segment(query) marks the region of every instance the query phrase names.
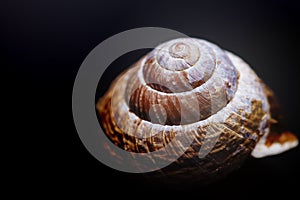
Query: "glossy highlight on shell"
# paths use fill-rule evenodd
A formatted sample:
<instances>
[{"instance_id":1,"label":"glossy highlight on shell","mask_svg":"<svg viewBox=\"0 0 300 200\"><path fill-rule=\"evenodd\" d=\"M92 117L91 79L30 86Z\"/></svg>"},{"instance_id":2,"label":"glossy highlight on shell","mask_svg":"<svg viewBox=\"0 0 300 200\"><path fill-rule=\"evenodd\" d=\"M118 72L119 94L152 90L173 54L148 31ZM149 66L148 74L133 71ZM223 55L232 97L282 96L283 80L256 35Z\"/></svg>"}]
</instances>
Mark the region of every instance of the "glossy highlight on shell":
<instances>
[{"instance_id":1,"label":"glossy highlight on shell","mask_svg":"<svg viewBox=\"0 0 300 200\"><path fill-rule=\"evenodd\" d=\"M268 150L264 149L267 143L267 138L271 133L272 110L273 104L269 101L274 95L257 76L249 66L242 59L231 53L223 50L216 45L206 41L194 38L180 38L163 43L142 58L114 81L110 88L97 104L97 111L100 117L100 122L107 136L115 145L129 152L141 153L152 152L163 149L173 141L172 148L183 152L179 159L160 171L165 176L209 182L214 180L216 176L222 177L240 166L247 156L254 152L253 156L268 155ZM291 149L298 144L297 138L292 134L285 139ZM193 142L188 148L180 143L187 137L193 137ZM168 159L169 152L165 151L159 155L161 159ZM271 145L278 142L273 138Z\"/></svg>"}]
</instances>

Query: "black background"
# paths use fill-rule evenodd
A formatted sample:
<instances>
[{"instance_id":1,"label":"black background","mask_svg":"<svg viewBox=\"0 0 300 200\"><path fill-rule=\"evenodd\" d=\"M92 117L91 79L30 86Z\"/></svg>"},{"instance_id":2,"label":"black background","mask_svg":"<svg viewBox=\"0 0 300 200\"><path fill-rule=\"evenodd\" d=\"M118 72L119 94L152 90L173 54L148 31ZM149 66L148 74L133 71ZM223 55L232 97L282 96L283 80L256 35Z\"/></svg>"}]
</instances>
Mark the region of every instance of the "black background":
<instances>
[{"instance_id":1,"label":"black background","mask_svg":"<svg viewBox=\"0 0 300 200\"><path fill-rule=\"evenodd\" d=\"M5 80L4 88L8 95L12 110L7 118L17 119L18 124L11 125L14 135L24 146L18 154L18 179L24 186L33 181L32 189L42 191L48 195L55 194L59 191L68 194L96 194L101 199L106 193L115 196L143 198L148 195L158 198L160 192L165 192L169 195L183 193L187 196L195 193L200 199L205 195L240 198L256 196L258 190L269 196L300 194L296 189L298 184L300 150L297 148L279 156L262 159L248 159L241 169L226 179L213 185L202 187L197 185L175 186L149 181L140 175L123 173L104 166L90 155L80 141L73 123L71 103L73 83L77 72L83 60L94 47L107 38L122 31L133 28L149 26L170 28L194 37L206 39L242 56L256 72L277 94L286 115L286 122L290 130L299 134L298 120L300 111L298 94L299 78L299 50L300 4L295 1L235 1L196 1L171 1L167 2L153 1L81 1L75 0L45 1L1 1L0 7L2 80ZM145 51L138 51L123 56L113 63L103 85L104 89L109 85L108 81L139 58ZM145 195L136 195L140 191ZM25 143L23 139L31 140ZM115 192L108 192L111 188Z\"/></svg>"}]
</instances>

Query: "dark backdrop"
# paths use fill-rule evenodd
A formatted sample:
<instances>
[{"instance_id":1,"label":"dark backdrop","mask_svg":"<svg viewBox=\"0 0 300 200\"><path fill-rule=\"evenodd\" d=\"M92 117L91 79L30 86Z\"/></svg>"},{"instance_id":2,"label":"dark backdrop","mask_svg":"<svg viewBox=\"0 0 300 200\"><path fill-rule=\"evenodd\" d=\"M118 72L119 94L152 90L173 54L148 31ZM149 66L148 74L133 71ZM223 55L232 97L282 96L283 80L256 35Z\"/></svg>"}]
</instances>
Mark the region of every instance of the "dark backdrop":
<instances>
[{"instance_id":1,"label":"dark backdrop","mask_svg":"<svg viewBox=\"0 0 300 200\"><path fill-rule=\"evenodd\" d=\"M30 143L26 142L19 155L18 174L24 186L31 180L35 183L31 186L48 194L54 194L58 191L80 194L97 194L100 199L105 194L142 198L149 195L159 197L158 192L166 191L170 194L184 193L186 197L195 193L201 198L206 194L221 197L256 197L256 190L263 190L267 195L292 194L300 194L294 181L298 182L300 152L299 148L278 156L258 160L249 158L240 170L221 182L205 187L194 185L187 187L173 186L149 181L138 175L118 172L103 165L92 157L83 146L76 132L72 117L71 100L73 83L77 72L83 60L94 47L107 38L115 34L128 29L147 26L163 27L173 29L194 37L204 38L240 55L252 66L257 73L277 94L286 115L286 122L290 129L299 135L298 116L300 112L298 95L299 77L299 50L300 4L295 1L251 1L247 2L241 1L171 1L167 2L155 1L90 1L68 0L53 1L48 0L38 1L30 0L21 2L13 1L1 2L0 22L1 26L1 59L5 92L7 92L14 111L9 115L18 122L11 127L17 134L18 140L24 145L23 139L29 139ZM143 50L127 54L115 61L103 84L106 88L110 80L122 70L131 64L147 51ZM141 191L145 195L136 195ZM272 189L265 189L268 185ZM113 193L107 190L114 189Z\"/></svg>"}]
</instances>

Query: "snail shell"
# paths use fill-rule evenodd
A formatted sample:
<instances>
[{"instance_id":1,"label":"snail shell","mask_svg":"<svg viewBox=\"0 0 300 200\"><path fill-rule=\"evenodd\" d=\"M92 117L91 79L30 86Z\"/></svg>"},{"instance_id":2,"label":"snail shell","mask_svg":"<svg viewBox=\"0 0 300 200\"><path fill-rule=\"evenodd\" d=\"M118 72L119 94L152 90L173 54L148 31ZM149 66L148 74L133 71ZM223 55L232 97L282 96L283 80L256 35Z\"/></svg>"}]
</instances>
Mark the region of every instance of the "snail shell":
<instances>
[{"instance_id":1,"label":"snail shell","mask_svg":"<svg viewBox=\"0 0 300 200\"><path fill-rule=\"evenodd\" d=\"M279 136L273 137L270 144L270 124L275 121L271 115L272 105L269 100L275 95L262 82L253 71L242 59L231 53L223 50L209 42L194 38L180 38L163 43L142 58L135 64L116 79L103 97L97 102L97 110L100 117L100 122L108 138L116 145L129 152L142 153L152 152L162 149L173 141L171 149L183 151L181 157L160 171L170 176L183 177L187 179L210 181L217 175L221 177L238 168L246 157L251 154L256 157L260 157L281 152L298 145L297 139L293 134L285 133L284 138L278 143ZM180 143L187 137L192 137L193 141L189 147L185 147ZM168 151L159 155L163 159L168 159ZM275 143L277 147L270 150Z\"/></svg>"}]
</instances>

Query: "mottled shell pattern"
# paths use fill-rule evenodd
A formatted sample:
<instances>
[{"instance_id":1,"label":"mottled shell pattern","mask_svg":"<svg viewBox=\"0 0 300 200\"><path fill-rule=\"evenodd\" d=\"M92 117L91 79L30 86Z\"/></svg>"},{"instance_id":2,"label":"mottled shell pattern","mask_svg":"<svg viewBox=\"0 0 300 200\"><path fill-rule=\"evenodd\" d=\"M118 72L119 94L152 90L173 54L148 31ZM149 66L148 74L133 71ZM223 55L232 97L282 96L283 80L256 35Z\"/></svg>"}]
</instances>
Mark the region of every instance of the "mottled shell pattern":
<instances>
[{"instance_id":1,"label":"mottled shell pattern","mask_svg":"<svg viewBox=\"0 0 300 200\"><path fill-rule=\"evenodd\" d=\"M178 141L173 144L172 148L181 149L184 153L178 160L162 170L165 174L173 174L192 177L196 175L200 179L209 178L217 173L223 175L239 167L243 160L251 153L262 136L269 134L270 108L264 87L261 81L249 66L241 59L232 53L222 50L217 46L207 41L194 38L181 38L165 42L143 57L114 81L109 90L96 104L102 127L108 137L114 144L127 151L143 153L156 151L165 147L174 139L175 134ZM187 149L180 143L186 137L193 137L193 142ZM160 155L163 159L168 159L168 151Z\"/></svg>"}]
</instances>

